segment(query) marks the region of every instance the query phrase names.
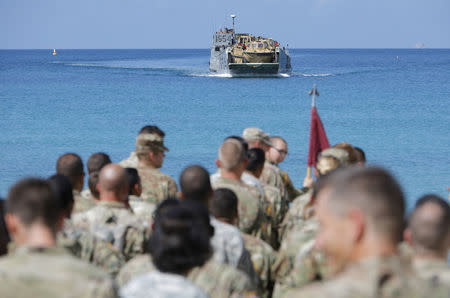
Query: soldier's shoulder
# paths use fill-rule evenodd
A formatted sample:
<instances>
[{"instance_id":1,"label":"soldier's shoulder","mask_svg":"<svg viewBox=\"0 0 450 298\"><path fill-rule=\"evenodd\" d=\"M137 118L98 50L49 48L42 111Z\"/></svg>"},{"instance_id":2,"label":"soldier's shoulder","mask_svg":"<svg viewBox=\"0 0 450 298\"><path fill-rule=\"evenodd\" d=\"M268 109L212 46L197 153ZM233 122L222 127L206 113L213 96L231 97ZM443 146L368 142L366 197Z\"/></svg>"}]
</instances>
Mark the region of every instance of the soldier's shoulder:
<instances>
[{"instance_id":1,"label":"soldier's shoulder","mask_svg":"<svg viewBox=\"0 0 450 298\"><path fill-rule=\"evenodd\" d=\"M138 255L128 261L120 270L116 278L116 281L119 286L122 286L135 277L140 275L144 273L152 271L156 269L149 254L141 254L143 255Z\"/></svg>"}]
</instances>

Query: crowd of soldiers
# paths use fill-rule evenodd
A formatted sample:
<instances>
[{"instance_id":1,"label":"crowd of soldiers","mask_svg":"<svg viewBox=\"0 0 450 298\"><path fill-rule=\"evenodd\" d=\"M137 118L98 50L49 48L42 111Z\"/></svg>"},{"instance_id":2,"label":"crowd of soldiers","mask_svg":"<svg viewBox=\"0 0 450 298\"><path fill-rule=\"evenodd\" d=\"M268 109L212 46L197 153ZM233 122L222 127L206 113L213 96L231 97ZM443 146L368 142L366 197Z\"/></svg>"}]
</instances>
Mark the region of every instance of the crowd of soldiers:
<instances>
[{"instance_id":1,"label":"crowd of soldiers","mask_svg":"<svg viewBox=\"0 0 450 298\"><path fill-rule=\"evenodd\" d=\"M87 161L88 185L84 190L85 173L83 162L77 154L69 153L60 156L56 163L56 174L46 179L30 178L21 180L11 187L5 201L1 201L0 256L0 297L275 297L450 297L450 273L447 256L450 245L450 208L447 201L435 195L427 195L417 200L414 210L406 217L404 194L394 177L384 169L365 165L365 152L344 141L319 153L314 172L316 179L305 177L302 188L295 188L288 174L279 167L288 153L287 141L278 136L271 137L259 128L251 127L244 130L241 136L226 137L218 150L217 172L211 174L201 166L193 165L185 168L179 178L178 187L174 179L160 171L168 148L164 144L165 133L155 125L144 126L137 135L135 151L125 160L114 164L106 153L93 153Z\"/></svg>"}]
</instances>

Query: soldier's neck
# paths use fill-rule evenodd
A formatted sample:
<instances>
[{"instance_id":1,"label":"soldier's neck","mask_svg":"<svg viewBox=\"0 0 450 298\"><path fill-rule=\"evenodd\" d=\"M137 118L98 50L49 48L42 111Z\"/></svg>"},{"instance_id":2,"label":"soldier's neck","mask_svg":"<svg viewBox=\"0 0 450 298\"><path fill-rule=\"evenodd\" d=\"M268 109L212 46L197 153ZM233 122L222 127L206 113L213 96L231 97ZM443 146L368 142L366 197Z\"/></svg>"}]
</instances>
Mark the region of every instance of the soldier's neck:
<instances>
[{"instance_id":1,"label":"soldier's neck","mask_svg":"<svg viewBox=\"0 0 450 298\"><path fill-rule=\"evenodd\" d=\"M231 171L221 168L220 171L222 179L223 178L234 180L240 181L242 173L235 172Z\"/></svg>"},{"instance_id":2,"label":"soldier's neck","mask_svg":"<svg viewBox=\"0 0 450 298\"><path fill-rule=\"evenodd\" d=\"M19 237L15 239L16 246L24 246L44 248L56 246L56 240L55 233L51 229L44 225L39 223L35 223L28 227L24 233L23 237Z\"/></svg>"},{"instance_id":3,"label":"soldier's neck","mask_svg":"<svg viewBox=\"0 0 450 298\"><path fill-rule=\"evenodd\" d=\"M391 240L385 239L381 239L373 237L374 238L366 238L364 242L359 244L354 250L351 258L354 262L370 257L380 257L396 255L397 253L397 244L394 244Z\"/></svg>"},{"instance_id":4,"label":"soldier's neck","mask_svg":"<svg viewBox=\"0 0 450 298\"><path fill-rule=\"evenodd\" d=\"M414 259L423 260L433 260L431 259L437 260L439 259L446 260L447 256L447 251L444 250L440 252L432 251L428 250L428 249L415 246L413 246L414 254Z\"/></svg>"},{"instance_id":5,"label":"soldier's neck","mask_svg":"<svg viewBox=\"0 0 450 298\"><path fill-rule=\"evenodd\" d=\"M140 160L139 159L138 166L143 167L154 169L157 169L157 167L155 167L155 166L151 161L147 160Z\"/></svg>"}]
</instances>

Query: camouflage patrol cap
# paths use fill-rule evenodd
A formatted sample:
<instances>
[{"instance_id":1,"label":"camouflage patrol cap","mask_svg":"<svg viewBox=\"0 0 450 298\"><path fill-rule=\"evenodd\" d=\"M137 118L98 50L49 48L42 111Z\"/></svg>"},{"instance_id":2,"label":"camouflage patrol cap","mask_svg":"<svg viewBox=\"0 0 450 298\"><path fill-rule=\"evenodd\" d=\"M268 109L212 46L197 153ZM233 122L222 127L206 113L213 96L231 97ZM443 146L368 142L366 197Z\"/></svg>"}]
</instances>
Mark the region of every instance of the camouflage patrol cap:
<instances>
[{"instance_id":1,"label":"camouflage patrol cap","mask_svg":"<svg viewBox=\"0 0 450 298\"><path fill-rule=\"evenodd\" d=\"M320 153L320 156L330 156L336 158L339 162L341 166L347 166L349 161L349 155L347 151L343 149L337 148L327 148Z\"/></svg>"},{"instance_id":2,"label":"camouflage patrol cap","mask_svg":"<svg viewBox=\"0 0 450 298\"><path fill-rule=\"evenodd\" d=\"M259 128L254 127L250 127L243 130L242 136L245 140L254 141L255 141L259 140L272 147L273 146L271 142L270 143L269 135Z\"/></svg>"},{"instance_id":3,"label":"camouflage patrol cap","mask_svg":"<svg viewBox=\"0 0 450 298\"><path fill-rule=\"evenodd\" d=\"M156 134L141 134L137 136L136 141L136 153L144 153L157 150L165 151L169 151L169 149L168 148L164 146L163 139L162 137Z\"/></svg>"}]
</instances>

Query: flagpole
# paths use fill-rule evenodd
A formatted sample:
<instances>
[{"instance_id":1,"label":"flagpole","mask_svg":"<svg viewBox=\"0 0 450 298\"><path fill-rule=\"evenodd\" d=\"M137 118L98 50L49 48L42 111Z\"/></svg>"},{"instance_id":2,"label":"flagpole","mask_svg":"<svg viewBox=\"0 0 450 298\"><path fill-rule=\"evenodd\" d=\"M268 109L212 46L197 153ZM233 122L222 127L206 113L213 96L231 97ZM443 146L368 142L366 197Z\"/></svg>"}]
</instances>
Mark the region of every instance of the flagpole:
<instances>
[{"instance_id":1,"label":"flagpole","mask_svg":"<svg viewBox=\"0 0 450 298\"><path fill-rule=\"evenodd\" d=\"M316 94L317 96L318 94L316 87L316 83L315 85L314 83L313 88L309 93L310 96L312 96L312 108L315 107ZM309 166L307 166L307 170L306 177L308 179L312 179L311 171L311 167Z\"/></svg>"}]
</instances>

